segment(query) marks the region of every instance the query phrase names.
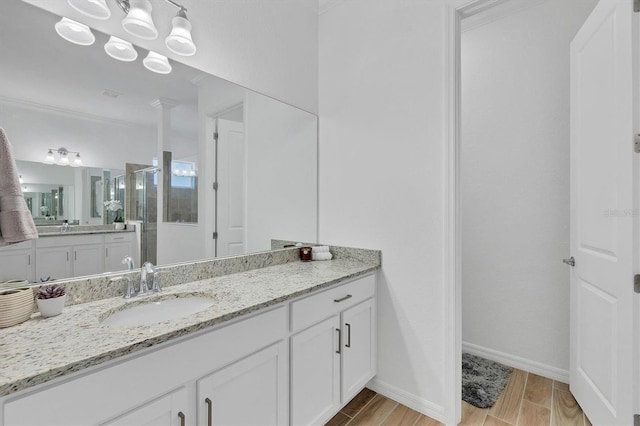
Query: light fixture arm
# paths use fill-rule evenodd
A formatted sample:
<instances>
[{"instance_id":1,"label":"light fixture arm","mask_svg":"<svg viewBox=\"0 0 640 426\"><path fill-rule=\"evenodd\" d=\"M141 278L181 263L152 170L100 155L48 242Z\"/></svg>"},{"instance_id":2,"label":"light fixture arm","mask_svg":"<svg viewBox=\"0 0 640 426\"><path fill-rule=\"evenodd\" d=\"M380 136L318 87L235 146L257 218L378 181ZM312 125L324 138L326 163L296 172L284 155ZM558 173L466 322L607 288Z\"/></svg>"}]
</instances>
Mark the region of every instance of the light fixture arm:
<instances>
[{"instance_id":1,"label":"light fixture arm","mask_svg":"<svg viewBox=\"0 0 640 426\"><path fill-rule=\"evenodd\" d=\"M74 151L70 151L63 147L59 147L61 148L48 148L49 151L56 152L61 155L66 154L79 154L79 152Z\"/></svg>"},{"instance_id":2,"label":"light fixture arm","mask_svg":"<svg viewBox=\"0 0 640 426\"><path fill-rule=\"evenodd\" d=\"M116 0L116 2L120 9L126 14L128 14L130 9L130 4L129 0ZM187 9L182 5L172 0L164 0L172 4L180 9L181 10L177 13L182 17L186 17L186 15Z\"/></svg>"}]
</instances>

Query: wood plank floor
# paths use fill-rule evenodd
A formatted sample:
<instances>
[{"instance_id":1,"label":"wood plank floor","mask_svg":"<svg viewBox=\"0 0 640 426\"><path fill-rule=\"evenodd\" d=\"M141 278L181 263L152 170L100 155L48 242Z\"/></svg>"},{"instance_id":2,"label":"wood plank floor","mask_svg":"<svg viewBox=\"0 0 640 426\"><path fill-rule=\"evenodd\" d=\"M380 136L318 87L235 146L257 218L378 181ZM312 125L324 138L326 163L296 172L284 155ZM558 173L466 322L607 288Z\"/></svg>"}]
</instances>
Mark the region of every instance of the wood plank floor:
<instances>
[{"instance_id":1,"label":"wood plank floor","mask_svg":"<svg viewBox=\"0 0 640 426\"><path fill-rule=\"evenodd\" d=\"M462 401L462 418L460 425L473 426L592 426L570 392L567 384L520 370L514 369L505 388L494 406L487 409L480 409ZM366 388L326 424L329 426L354 426L359 425L384 426L434 426L443 424Z\"/></svg>"}]
</instances>

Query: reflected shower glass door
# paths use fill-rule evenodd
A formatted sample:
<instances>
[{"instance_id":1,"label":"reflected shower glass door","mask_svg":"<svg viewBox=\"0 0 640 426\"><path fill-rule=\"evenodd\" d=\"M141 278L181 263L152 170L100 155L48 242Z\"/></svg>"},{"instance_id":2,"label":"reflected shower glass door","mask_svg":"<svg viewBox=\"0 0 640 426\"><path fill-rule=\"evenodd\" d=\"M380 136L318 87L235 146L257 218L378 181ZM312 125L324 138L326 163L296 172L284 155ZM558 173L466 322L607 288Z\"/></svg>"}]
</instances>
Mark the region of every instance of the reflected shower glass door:
<instances>
[{"instance_id":1,"label":"reflected shower glass door","mask_svg":"<svg viewBox=\"0 0 640 426\"><path fill-rule=\"evenodd\" d=\"M134 218L142 222L141 243L141 253L140 260L141 264L148 261L156 265L157 261L157 178L158 167L145 168L134 172L132 182L134 190L134 194L131 207L134 213Z\"/></svg>"}]
</instances>

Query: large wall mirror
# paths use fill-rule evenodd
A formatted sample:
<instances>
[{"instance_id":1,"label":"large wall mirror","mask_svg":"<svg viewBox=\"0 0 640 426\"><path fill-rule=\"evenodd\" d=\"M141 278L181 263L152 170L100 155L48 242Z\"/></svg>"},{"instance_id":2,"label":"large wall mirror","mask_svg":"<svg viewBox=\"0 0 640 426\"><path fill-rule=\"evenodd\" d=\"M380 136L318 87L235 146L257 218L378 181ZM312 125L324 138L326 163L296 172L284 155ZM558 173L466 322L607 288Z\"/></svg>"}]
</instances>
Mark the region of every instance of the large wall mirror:
<instances>
[{"instance_id":1,"label":"large wall mirror","mask_svg":"<svg viewBox=\"0 0 640 426\"><path fill-rule=\"evenodd\" d=\"M91 47L72 44L58 36L53 27L62 18L32 5L17 0L0 2L0 54L2 58L0 85L0 127L4 128L13 146L27 202L38 224L50 224L52 220L67 219L80 225L109 223L109 215L103 208L105 201L122 200L127 220L135 221L154 243L147 246L150 251L145 258L159 265L268 250L272 238L314 242L317 237L317 116L172 60L172 72L163 76L149 71L141 64L148 51L137 47L138 61L122 62L110 58L103 49L110 36L93 30L96 41ZM81 167L42 164L50 148L56 157L61 146L70 151L69 157L81 156Z\"/></svg>"}]
</instances>

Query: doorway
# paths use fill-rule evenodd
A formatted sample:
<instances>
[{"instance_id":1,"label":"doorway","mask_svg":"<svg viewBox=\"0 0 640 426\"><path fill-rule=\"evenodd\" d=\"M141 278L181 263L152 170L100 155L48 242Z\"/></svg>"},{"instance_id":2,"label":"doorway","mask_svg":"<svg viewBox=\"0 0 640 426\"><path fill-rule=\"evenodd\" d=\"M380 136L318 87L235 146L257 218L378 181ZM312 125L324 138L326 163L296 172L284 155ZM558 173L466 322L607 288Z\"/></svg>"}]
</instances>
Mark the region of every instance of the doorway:
<instances>
[{"instance_id":1,"label":"doorway","mask_svg":"<svg viewBox=\"0 0 640 426\"><path fill-rule=\"evenodd\" d=\"M454 243L449 252L449 275L454 284L457 314L456 341L450 343L456 361L464 351L564 383L569 382L569 271L560 261L569 251L569 43L597 1L479 1L465 3L450 15L454 29L449 36L458 49L449 62L455 80L450 95L451 129L449 159L449 237ZM459 400L459 375L454 383Z\"/></svg>"}]
</instances>

